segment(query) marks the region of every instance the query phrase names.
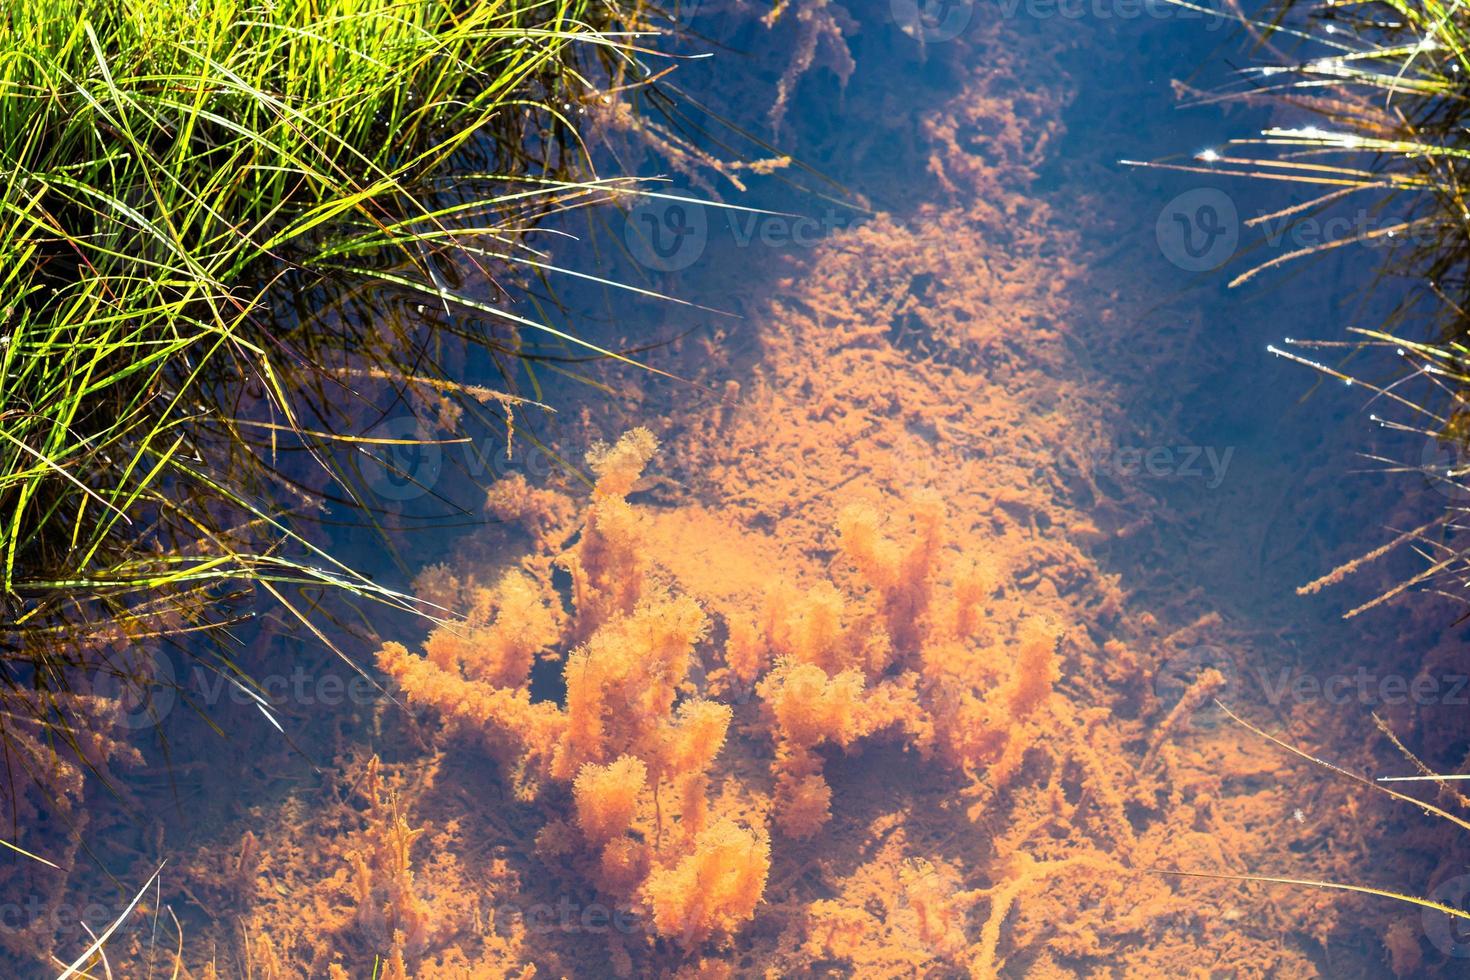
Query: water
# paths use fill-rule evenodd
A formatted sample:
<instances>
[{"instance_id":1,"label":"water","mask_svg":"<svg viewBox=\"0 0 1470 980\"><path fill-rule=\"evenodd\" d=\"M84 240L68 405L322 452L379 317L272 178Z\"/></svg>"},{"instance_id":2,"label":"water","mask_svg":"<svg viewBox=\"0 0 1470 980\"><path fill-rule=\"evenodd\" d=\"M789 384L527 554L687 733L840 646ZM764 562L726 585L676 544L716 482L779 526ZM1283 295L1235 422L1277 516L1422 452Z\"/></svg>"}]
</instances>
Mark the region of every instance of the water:
<instances>
[{"instance_id":1,"label":"water","mask_svg":"<svg viewBox=\"0 0 1470 980\"><path fill-rule=\"evenodd\" d=\"M99 863L119 878L75 888L114 914L164 855L161 900L181 918L190 969L218 956L220 976L325 976L333 963L360 977L396 949L412 976L605 975L1092 975L1389 976L1453 970L1463 947L1448 920L1401 904L1308 888L1165 877L1163 869L1360 883L1458 903L1464 890L1452 833L1231 723L1211 698L1310 752L1371 775L1412 769L1373 726L1373 712L1432 767L1455 769L1466 754L1453 605L1425 595L1340 619L1421 563L1399 553L1314 596L1293 591L1444 505L1416 479L1360 457L1419 460L1425 445L1372 427L1362 394L1266 353L1285 336L1335 338L1394 298L1361 295L1378 255L1341 249L1227 290L1227 279L1299 240L1300 228L1266 242L1242 221L1302 199L1295 189L1118 165L1210 148L1269 119L1271 108L1177 110L1173 79L1206 87L1235 43L1211 21L1133 5L953 4L916 26L899 1L789 10L770 32L742 9L702 3L690 22L722 53L680 65L684 139L773 158L729 123L799 158L768 173L679 168L631 138L604 164L672 176L667 193L759 212L667 199L568 219L540 239L555 263L680 298L687 306L552 277L562 309L517 305L668 374L564 358L516 389L559 410L516 409L517 434L411 450L366 473L382 496L394 551L341 509L328 516L326 540L378 580L463 612L513 568L528 591L492 594L507 617L431 654L453 682L416 675L425 623L333 607L332 639L355 661L372 666L382 638L403 642L390 700L284 616L240 631L282 729L175 657L186 695L160 731L138 724L148 766L123 776L133 819L94 824ZM635 600L653 605L634 622L680 634L678 600L695 599L706 622L687 663L613 630ZM610 464L589 522L587 448L641 425L661 442L644 469ZM712 759L685 743L695 726L652 695L729 705L729 730ZM606 701L601 741L551 717L579 697ZM593 696L563 658L589 639L594 663L617 663ZM577 772L622 756L634 762L574 790ZM388 408L378 436L416 432L406 409ZM490 363L464 360L467 382L503 387ZM125 939L136 962L152 947L152 919ZM619 790L643 779L647 788L618 816ZM530 436L555 448L565 467L530 450ZM86 945L75 925L61 924L67 951Z\"/></svg>"}]
</instances>

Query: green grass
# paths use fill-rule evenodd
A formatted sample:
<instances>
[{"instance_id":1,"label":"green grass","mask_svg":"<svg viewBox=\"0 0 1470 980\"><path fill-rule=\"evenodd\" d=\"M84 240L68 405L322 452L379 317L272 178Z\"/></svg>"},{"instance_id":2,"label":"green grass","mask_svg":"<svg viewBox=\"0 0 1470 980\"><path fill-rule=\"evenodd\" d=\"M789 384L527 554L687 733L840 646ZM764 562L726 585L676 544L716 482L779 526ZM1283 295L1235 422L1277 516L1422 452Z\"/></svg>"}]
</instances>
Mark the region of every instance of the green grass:
<instances>
[{"instance_id":1,"label":"green grass","mask_svg":"<svg viewBox=\"0 0 1470 980\"><path fill-rule=\"evenodd\" d=\"M626 72L650 36L644 8L576 0L11 0L0 15L0 687L52 693L71 689L76 669L94 667L100 651L229 622L229 599L262 589L311 624L302 591L337 589L406 606L411 602L339 562L295 518L339 502L371 516L374 504L349 460L384 450L367 432L390 398L417 404L451 395L509 425L533 400L457 385L440 362L472 345L513 361L532 332L598 357L608 353L472 290L458 297L440 274L439 255L453 249L507 289L548 269L522 239L545 215L626 194L626 182L594 179L577 126L580 110ZM406 296L442 315L408 323L388 310ZM356 298L313 307L323 295Z\"/></svg>"},{"instance_id":2,"label":"green grass","mask_svg":"<svg viewBox=\"0 0 1470 980\"><path fill-rule=\"evenodd\" d=\"M269 568L270 556L232 554L226 541L179 510L195 491L228 499L266 526L273 520L235 490L241 475L208 472L208 424L226 421L206 396L221 380L256 379L282 427L298 422L300 352L260 307L272 270L319 268L350 250L398 250L412 268L449 217L484 216L479 230L509 242L543 211L596 190L532 171L541 161L517 160L524 122L560 112L528 100L527 92L551 93L578 81L577 64L596 48L618 45L585 20L579 3L245 2L148 3L15 3L0 19L0 122L4 346L0 372L0 588L23 624L43 605L16 601L68 590L157 589L164 584L229 579L250 561ZM422 205L423 190L468 143L488 132L503 146L508 177L544 178L434 214ZM173 529L200 541L198 552L137 559L135 544ZM435 292L432 278L409 280Z\"/></svg>"}]
</instances>

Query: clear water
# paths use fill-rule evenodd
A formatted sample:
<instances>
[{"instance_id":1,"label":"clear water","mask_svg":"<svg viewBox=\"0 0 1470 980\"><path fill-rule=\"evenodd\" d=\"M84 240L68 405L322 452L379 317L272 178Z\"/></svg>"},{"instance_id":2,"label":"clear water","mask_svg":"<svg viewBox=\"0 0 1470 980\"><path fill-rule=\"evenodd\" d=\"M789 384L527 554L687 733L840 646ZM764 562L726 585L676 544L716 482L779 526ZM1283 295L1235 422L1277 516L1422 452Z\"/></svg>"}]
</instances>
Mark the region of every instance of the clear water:
<instances>
[{"instance_id":1,"label":"clear water","mask_svg":"<svg viewBox=\"0 0 1470 980\"><path fill-rule=\"evenodd\" d=\"M340 508L329 513L321 539L380 581L405 590L432 563L486 584L519 562L568 605L573 586L550 560L588 501L587 448L647 425L663 445L627 498L645 522L637 546L653 580L698 600L712 621L681 695L731 703L735 723L709 776L710 815L769 843L767 878L754 912L706 927L697 910L670 928L643 884L701 850L653 818L646 793L627 839L658 842L627 888L576 830L570 779L550 778L529 798L473 726L398 686L389 700L284 617L242 625L243 665L264 677L281 730L171 652L185 695L160 726L138 725L147 766L121 774L127 813L90 835L116 884L85 882L107 911L167 855L158 898L180 917L191 970L215 957L220 976L324 976L333 962L362 977L398 943L411 976L606 975L1010 975L1380 976L1454 971L1466 948L1447 918L1389 901L1301 887L1167 877L1169 869L1341 881L1460 901L1453 834L1234 725L1209 699L1174 710L1209 669L1221 671L1208 693L1257 725L1355 772L1403 774L1412 768L1374 728L1374 712L1432 767L1454 770L1466 755L1451 604L1415 595L1344 622L1340 616L1422 564L1400 552L1313 596L1295 589L1433 514L1446 500L1364 454L1419 464L1435 447L1372 425L1365 395L1266 352L1285 337L1337 339L1391 304L1393 284L1364 295L1380 255L1342 248L1226 288L1251 265L1309 242L1310 231L1243 222L1306 198L1293 187L1121 166L1120 159L1191 158L1290 110L1179 106L1172 81L1207 88L1248 53L1218 21L1130 3L948 3L914 21L902 3L806 4L766 29L750 13L707 0L689 12L713 57L679 64L680 132L696 146L772 158L736 126L800 161L770 173L688 173L632 137L598 163L607 171L669 176L666 198L564 218L536 239L554 263L677 298L689 306L552 275L557 304L514 306L667 374L582 359L566 349L514 389L559 411L518 410L515 437L474 429L475 442L393 450L391 468L363 464L381 494L391 543ZM838 543L842 507L867 503L900 548L919 492L935 493L947 516L927 598L865 689L918 670L923 717L939 726L938 747L888 727L817 751L832 815L800 834L779 789L781 730L765 709L775 690L725 675L734 621L763 615L769 585L837 588L849 623L870 623L874 593ZM332 639L370 672L382 638L423 647L422 620L333 608ZM1042 707L997 720L995 699L1042 667L1021 650L1030 622L1049 622L1060 639ZM945 646L934 627L969 558L995 563L978 630ZM540 704L564 701L566 639L519 686ZM567 502L486 510L485 489L510 476ZM411 877L394 871L394 812L426 833L409 847ZM505 389L493 364L466 357L464 380ZM389 405L376 435L410 436L407 409ZM153 946L151 918L127 937L138 964ZM378 791L364 770L375 753L397 788ZM771 125L783 74L792 80L778 128ZM532 436L555 448L565 467L532 450ZM811 30L812 67L795 71ZM715 895L711 877L684 886Z\"/></svg>"}]
</instances>

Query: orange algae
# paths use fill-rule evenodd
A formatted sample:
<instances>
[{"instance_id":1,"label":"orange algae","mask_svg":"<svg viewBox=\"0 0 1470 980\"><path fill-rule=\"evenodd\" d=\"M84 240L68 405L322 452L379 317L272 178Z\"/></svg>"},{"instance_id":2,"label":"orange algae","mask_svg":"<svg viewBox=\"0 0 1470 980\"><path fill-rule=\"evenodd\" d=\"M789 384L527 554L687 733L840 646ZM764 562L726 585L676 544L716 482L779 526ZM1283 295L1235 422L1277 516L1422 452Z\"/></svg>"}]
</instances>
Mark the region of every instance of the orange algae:
<instances>
[{"instance_id":1,"label":"orange algae","mask_svg":"<svg viewBox=\"0 0 1470 980\"><path fill-rule=\"evenodd\" d=\"M780 909L781 939L767 953L773 968L809 968L806 956L836 957L854 964L947 964L976 976L995 976L1036 931L1008 926L1019 913L1077 919L1071 893L1090 890L1102 908L1084 915L1073 940L1044 945L1074 957L1107 957L1123 935L1177 918L1193 899L1174 908L1171 885L1129 869L1167 837L1141 840L1126 809L1156 803L1156 782L1119 764L1127 754L1105 728L1107 709L1080 709L1056 696L1068 650L1078 654L1063 602L1027 602L1012 570L1025 554L976 537L972 554L957 549L943 503L921 490L897 507L859 501L837 509L829 536L836 555L824 577L798 567L758 598L743 588L696 591L711 573L682 578L641 542L656 509L626 499L654 450L651 434L637 430L591 457L598 477L573 553L528 556L522 567L547 570L542 579L512 571L498 590L480 590L467 573L460 590L478 602L454 645L430 635L423 657L388 643L379 658L410 703L432 707L443 720L445 737L488 749L545 821L536 834L538 858L579 874L607 904L647 922L648 934L609 936L606 956L623 971L686 963L683 957L746 947L747 931L766 908ZM969 861L920 873L909 858L882 867L913 934L891 933L887 943L916 942L913 952L866 950L862 906L824 898L793 919L790 893L772 893L768 877L808 850L818 862L838 809L829 771L835 758L867 756L882 743L916 756L941 784L963 773L961 811L947 800L933 816L951 835L990 849L991 883L976 885ZM529 655L534 645L543 655L563 657L564 704L532 699ZM547 611L560 604L549 569L572 569L571 606L563 622ZM508 599L533 616L508 620L496 603ZM656 936L673 941L678 955L648 945ZM502 670L509 649L520 678ZM1163 912L1134 904L1147 894Z\"/></svg>"},{"instance_id":2,"label":"orange algae","mask_svg":"<svg viewBox=\"0 0 1470 980\"><path fill-rule=\"evenodd\" d=\"M401 814L397 794L382 787L379 775L379 760L374 756L368 764L365 793L371 806L366 846L352 856L352 868L359 925L366 931L388 941L391 956L401 959L405 950L421 952L429 942L432 922L430 909L415 891L410 855L413 843L424 833L423 828L411 828Z\"/></svg>"},{"instance_id":3,"label":"orange algae","mask_svg":"<svg viewBox=\"0 0 1470 980\"><path fill-rule=\"evenodd\" d=\"M691 947L714 933L727 934L751 915L770 866L764 829L743 827L726 817L707 827L707 777L725 741L732 716L730 707L697 697L682 697L697 646L705 639L709 621L698 603L653 577L654 567L640 547L639 532L646 518L625 499L657 446L650 432L638 429L588 456L597 479L576 546L554 558L572 574L572 609L562 641L572 647L564 661L565 705L530 700L530 655L553 637L556 619L547 612L558 599L550 583L542 581L538 598L523 575L509 573L496 593L475 592L497 611L475 615L477 626L450 643L436 642L446 627L432 634L422 659L391 643L379 655L380 664L414 704L432 706L460 733L484 733L484 744L522 779L524 800L553 797L571 783L575 826L560 818L541 828L540 849L582 863L599 888L615 900L648 912L656 933Z\"/></svg>"},{"instance_id":4,"label":"orange algae","mask_svg":"<svg viewBox=\"0 0 1470 980\"><path fill-rule=\"evenodd\" d=\"M708 600L642 546L652 516L627 498L657 446L650 432L637 429L588 458L597 479L574 547L556 554L528 556L521 571L504 572L493 589L437 568L420 583L438 598L468 609L463 620L435 628L418 656L395 642L383 646L378 661L411 705L429 706L444 720L443 737L480 746L500 762L522 800L561 813L540 826L536 849L545 858L576 869L618 908L645 916L651 931L692 952L714 937L727 940L755 915L780 841L811 839L830 821L833 790L825 775L824 746L855 754L875 738L970 774L970 795L984 799L1005 788L1043 732L1029 720L1046 710L1058 677L1059 628L1000 599L1009 584L998 557L957 554L946 531L946 509L933 494L919 492L895 513L857 502L840 511L833 534L840 558L829 579L804 588L778 583L744 610L721 588ZM397 907L411 908L407 825L394 815L391 859L377 858ZM414 916L383 911L382 884L360 894L369 916L389 918L395 949L416 963ZM561 657L564 704L532 699L530 672L537 657ZM565 615L550 576L557 566L571 572L570 609ZM930 934L938 909L965 902L951 894L925 897ZM743 714L736 758L721 764L737 707ZM945 926L944 952L963 962L962 933ZM718 622L724 643L713 642L706 604L727 609ZM763 780L747 764L767 752L771 778ZM616 960L635 953L619 935L608 953ZM710 775L723 774L721 794L709 799ZM358 880L372 879L359 858Z\"/></svg>"},{"instance_id":5,"label":"orange algae","mask_svg":"<svg viewBox=\"0 0 1470 980\"><path fill-rule=\"evenodd\" d=\"M1059 459L1102 440L1101 392L1055 381L1066 361L1058 278L1075 274L1075 248L1041 204L1015 210L1031 160L1005 143L1000 167L974 169L941 153L935 167L972 203L907 222L884 216L838 237L762 306L758 356L736 399L660 421L635 403L624 422L660 425L667 446L659 464L688 485L656 505L629 501L654 453L653 435L636 431L593 455L597 486L584 507L547 489L528 507L524 482L490 491L495 516L521 523L529 549L508 578L467 561L420 576L420 594L464 616L433 631L420 652L386 643L378 661L411 707L426 709L428 754L401 765L410 824L427 830L415 846L414 887L434 911L435 945L398 951L410 976L557 975L1177 975L1182 968L1243 976L1314 976L1310 954L1281 940L1311 918L1327 935L1342 912L1321 895L1257 896L1228 886L1161 878L1148 869L1284 870L1296 844L1329 838L1332 855L1361 853L1354 826L1296 825L1279 758L1220 730L1196 729L1150 685L1159 662L1224 629L1217 622L1174 628L1129 607L1119 586L1082 548L1130 533L1128 505L1059 475ZM308 900L316 922L356 923L355 891L333 884L336 849L316 860L280 855L266 860L262 880L294 875L290 899L260 890L250 919L291 964L322 964L333 957L291 919ZM274 836L327 840L348 816L289 816ZM348 963L362 941L341 924L324 930ZM553 667L566 697L535 695L534 674ZM992 265L975 265L1003 235L1008 246ZM698 380L722 391L718 364ZM1006 341L1016 329L1029 330L1024 350Z\"/></svg>"}]
</instances>

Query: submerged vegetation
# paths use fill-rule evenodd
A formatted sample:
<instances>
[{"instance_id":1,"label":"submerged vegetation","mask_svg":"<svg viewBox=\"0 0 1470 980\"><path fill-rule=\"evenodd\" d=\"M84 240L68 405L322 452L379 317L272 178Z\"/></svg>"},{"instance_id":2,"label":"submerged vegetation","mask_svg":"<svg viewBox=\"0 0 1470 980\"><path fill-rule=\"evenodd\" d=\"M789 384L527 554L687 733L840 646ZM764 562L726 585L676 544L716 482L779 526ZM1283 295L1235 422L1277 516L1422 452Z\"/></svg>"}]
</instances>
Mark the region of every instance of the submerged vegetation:
<instances>
[{"instance_id":1,"label":"submerged vegetation","mask_svg":"<svg viewBox=\"0 0 1470 980\"><path fill-rule=\"evenodd\" d=\"M692 125L799 130L802 150L869 183L904 186L865 221L775 261L711 235L702 302L739 311L758 330L681 335L661 364L694 384L670 393L543 387L544 375L648 344L648 323L621 310L595 344L563 325L550 282L559 272L615 288L534 236L561 211L638 193L634 181L599 177L600 158L638 174L644 140L699 193L740 169L764 177L792 160L720 165L676 121L645 119L657 10L564 1L174 0L150 10L86 1L0 14L6 195L0 513L4 520L4 749L41 786L0 785L10 841L40 858L0 853L0 883L46 913L0 922L0 961L74 975L408 976L1091 975L1106 972L1313 975L1317 946L1381 930L1318 889L1243 915L1236 890L1152 872L1184 867L1225 877L1287 856L1339 881L1355 874L1368 833L1339 786L1303 805L1274 752L1215 730L1205 716L1240 671L1203 647L1245 635L1193 594L1146 605L1115 571L1110 548L1149 547L1152 495L1088 462L1112 433L1116 392L1081 371L1073 340L1144 357L1068 189L1045 189L1071 86L1053 37L989 17L951 46L911 36L887 3L716 4L751 80ZM190 737L216 721L176 711L164 731L108 680L157 681L151 652L169 643L208 661L272 721L224 744ZM592 480L483 470L488 483L427 478L396 451L446 442L489 456L548 433L547 453L582 459ZM382 472L421 503L472 496L471 530L354 568L343 541L404 543L421 513L383 491ZM296 671L332 683L362 668L385 687L337 712L295 686ZM344 594L428 615L331 622ZM248 676L265 656L291 661L293 693L284 696ZM80 896L108 903L56 928ZM1378 943L1338 963L1381 959ZM556 406L566 428L534 424ZM127 765L138 779L92 780Z\"/></svg>"},{"instance_id":2,"label":"submerged vegetation","mask_svg":"<svg viewBox=\"0 0 1470 980\"><path fill-rule=\"evenodd\" d=\"M157 714L158 650L177 644L273 716L237 657L227 627L272 605L327 647L335 647L318 614L324 592L422 609L333 555L327 521L381 522L383 511L363 467L393 472L396 446L454 438L461 422L513 434L518 414L534 408L538 348L602 355L525 306L537 279L557 270L525 238L546 215L628 192L627 182L599 180L576 124L589 106L612 106L656 11L580 0L197 0L9 2L0 13L0 603L0 730L5 760L3 841L51 869L70 868L84 840L89 777L142 759L125 734ZM0 934L0 947L27 956L51 948L44 922ZM8 889L53 902L66 876L37 880L6 866ZM503 386L465 386L451 368L473 354L495 367ZM417 420L409 432L374 429L389 413ZM469 265L486 284L459 292L456 268Z\"/></svg>"}]
</instances>

